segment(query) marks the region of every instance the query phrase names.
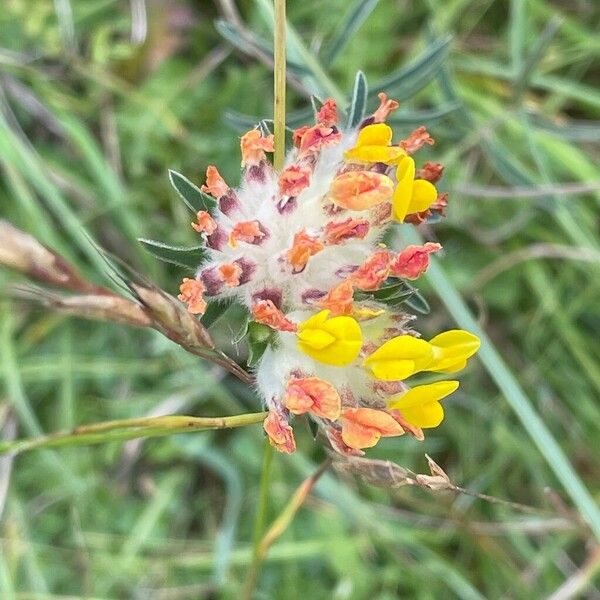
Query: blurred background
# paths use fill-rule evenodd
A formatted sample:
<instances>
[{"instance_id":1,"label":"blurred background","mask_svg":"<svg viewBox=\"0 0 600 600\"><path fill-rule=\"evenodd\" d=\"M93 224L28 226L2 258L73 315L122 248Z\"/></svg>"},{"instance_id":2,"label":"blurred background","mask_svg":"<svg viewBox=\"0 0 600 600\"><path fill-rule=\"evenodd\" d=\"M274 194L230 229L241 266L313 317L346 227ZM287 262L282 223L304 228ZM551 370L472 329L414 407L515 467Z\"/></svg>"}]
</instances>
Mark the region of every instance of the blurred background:
<instances>
[{"instance_id":1,"label":"blurred background","mask_svg":"<svg viewBox=\"0 0 600 600\"><path fill-rule=\"evenodd\" d=\"M528 397L504 395L477 359L462 377L461 391L447 401L447 419L421 443L411 439L385 439L369 456L390 459L417 472L427 472L426 452L463 488L540 508L532 513L466 496L408 488L384 490L328 473L266 560L256 598L297 599L600 598L600 552L556 474L574 473L574 486L584 485L599 498L600 301L599 252L600 150L600 4L595 0L366 0L288 1L290 32L289 124L294 127L310 116L310 93L349 95L357 69L367 74L374 108L379 89L402 101L392 121L398 139L424 123L438 142L418 157L447 165L441 188L451 195L447 220L422 229L425 238L443 243L444 287L418 282L432 309L418 320L424 334L456 325L444 303L458 290L510 369L495 376L506 387L514 376ZM272 114L271 21L269 0L3 0L0 12L0 215L67 257L90 279L107 285L106 268L86 234L174 294L185 272L145 253L135 238L145 237L188 246L195 242L187 211L168 184L168 167L200 183L207 164L217 164L227 180L239 180L239 133ZM249 563L263 448L260 426L235 430L26 454L0 463L0 597L4 600L238 598ZM69 318L6 299L6 289L23 278L0 271L0 418L4 436L26 437L102 420L175 412L207 416L253 412L260 406L252 390L153 332ZM298 426L298 453L275 457L269 511L270 521L324 456L307 428ZM555 456L517 416L527 401L565 452L568 463L553 464ZM246 349L235 344L240 325L233 310L213 330L221 346L244 362Z\"/></svg>"}]
</instances>

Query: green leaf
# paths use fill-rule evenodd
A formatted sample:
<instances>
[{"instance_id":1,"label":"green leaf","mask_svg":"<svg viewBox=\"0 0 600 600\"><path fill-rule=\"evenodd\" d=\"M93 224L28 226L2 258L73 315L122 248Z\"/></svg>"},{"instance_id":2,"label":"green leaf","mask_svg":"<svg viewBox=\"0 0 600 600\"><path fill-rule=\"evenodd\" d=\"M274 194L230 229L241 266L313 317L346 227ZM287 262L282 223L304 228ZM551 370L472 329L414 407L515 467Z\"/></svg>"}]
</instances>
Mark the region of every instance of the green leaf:
<instances>
[{"instance_id":1,"label":"green leaf","mask_svg":"<svg viewBox=\"0 0 600 600\"><path fill-rule=\"evenodd\" d=\"M233 299L225 299L223 300L219 300L209 301L207 308L201 319L201 323L207 328L211 327L216 321L220 319L231 306L233 303Z\"/></svg>"},{"instance_id":2,"label":"green leaf","mask_svg":"<svg viewBox=\"0 0 600 600\"><path fill-rule=\"evenodd\" d=\"M404 300L404 303L412 309L422 314L430 314L430 307L428 303L425 298L421 295L419 291L415 289L413 293L409 297Z\"/></svg>"},{"instance_id":3,"label":"green leaf","mask_svg":"<svg viewBox=\"0 0 600 600\"><path fill-rule=\"evenodd\" d=\"M323 62L326 66L330 66L340 54L346 46L352 39L355 34L377 5L380 0L357 0L342 22L337 34L328 46L323 55Z\"/></svg>"},{"instance_id":4,"label":"green leaf","mask_svg":"<svg viewBox=\"0 0 600 600\"><path fill-rule=\"evenodd\" d=\"M558 125L547 119L535 113L528 114L531 123L538 129L546 131L563 139L563 140L583 142L596 142L600 141L600 121L568 120L565 125Z\"/></svg>"},{"instance_id":5,"label":"green leaf","mask_svg":"<svg viewBox=\"0 0 600 600\"><path fill-rule=\"evenodd\" d=\"M357 127L364 119L366 111L366 107L368 92L368 86L366 78L362 71L358 71L356 74L352 98L349 110L348 117L347 127L352 128Z\"/></svg>"},{"instance_id":6,"label":"green leaf","mask_svg":"<svg viewBox=\"0 0 600 600\"><path fill-rule=\"evenodd\" d=\"M263 118L259 116L248 115L231 110L228 110L224 113L223 120L235 130L241 132L245 132L254 128L261 123L272 124L272 119ZM296 111L287 113L286 118L286 127L292 129L309 122L314 119L313 108L307 108Z\"/></svg>"},{"instance_id":7,"label":"green leaf","mask_svg":"<svg viewBox=\"0 0 600 600\"><path fill-rule=\"evenodd\" d=\"M192 269L197 268L204 258L206 250L204 246L195 246L191 247L173 246L154 240L142 238L137 238L145 250L161 261Z\"/></svg>"},{"instance_id":8,"label":"green leaf","mask_svg":"<svg viewBox=\"0 0 600 600\"><path fill-rule=\"evenodd\" d=\"M268 346L274 341L276 334L274 330L268 326L254 321L249 321L246 330L246 335L249 351L248 366L254 366L261 359Z\"/></svg>"},{"instance_id":9,"label":"green leaf","mask_svg":"<svg viewBox=\"0 0 600 600\"><path fill-rule=\"evenodd\" d=\"M458 102L455 102L433 108L419 111L403 112L396 111L389 116L387 120L388 124L395 124L418 125L426 123L429 124L440 120L460 109L462 105Z\"/></svg>"},{"instance_id":10,"label":"green leaf","mask_svg":"<svg viewBox=\"0 0 600 600\"><path fill-rule=\"evenodd\" d=\"M252 32L246 31L242 31L231 23L220 19L215 21L215 28L221 36L242 52L251 56L256 56L257 49L263 54L270 58L274 62L274 55L272 47L267 41ZM296 62L288 59L286 65L289 72L299 77L307 76L310 73L308 69Z\"/></svg>"},{"instance_id":11,"label":"green leaf","mask_svg":"<svg viewBox=\"0 0 600 600\"><path fill-rule=\"evenodd\" d=\"M376 83L373 90L385 90L387 94L398 100L403 100L412 96L430 82L436 75L441 68L447 56L452 40L452 36L444 36L432 42L420 56L408 65Z\"/></svg>"},{"instance_id":12,"label":"green leaf","mask_svg":"<svg viewBox=\"0 0 600 600\"><path fill-rule=\"evenodd\" d=\"M195 185L184 176L173 170L169 170L169 178L172 185L188 208L195 214L201 210L210 212L216 207L216 200L203 192Z\"/></svg>"}]
</instances>

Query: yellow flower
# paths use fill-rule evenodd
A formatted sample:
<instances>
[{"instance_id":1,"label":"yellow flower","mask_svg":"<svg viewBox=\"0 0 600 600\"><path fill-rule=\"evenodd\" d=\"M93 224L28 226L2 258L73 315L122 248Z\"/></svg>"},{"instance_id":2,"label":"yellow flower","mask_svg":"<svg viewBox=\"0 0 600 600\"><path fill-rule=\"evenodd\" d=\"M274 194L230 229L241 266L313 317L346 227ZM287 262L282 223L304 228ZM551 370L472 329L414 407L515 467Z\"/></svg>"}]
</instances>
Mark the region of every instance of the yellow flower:
<instances>
[{"instance_id":1,"label":"yellow flower","mask_svg":"<svg viewBox=\"0 0 600 600\"><path fill-rule=\"evenodd\" d=\"M437 335L428 342L434 347L434 364L430 365L426 370L447 373L453 373L461 370L466 367L467 359L476 353L480 346L480 339L475 335L463 330L450 330Z\"/></svg>"},{"instance_id":2,"label":"yellow flower","mask_svg":"<svg viewBox=\"0 0 600 600\"><path fill-rule=\"evenodd\" d=\"M328 318L331 311L323 310L298 325L298 346L301 351L317 361L334 366L342 366L350 364L358 357L362 344L362 335L360 327L356 320L348 316L340 316Z\"/></svg>"},{"instance_id":3,"label":"yellow flower","mask_svg":"<svg viewBox=\"0 0 600 600\"><path fill-rule=\"evenodd\" d=\"M407 215L427 210L437 199L437 191L434 185L428 181L423 179L415 179L415 165L414 160L410 157L404 156L398 165L396 174L398 183L392 200L394 218L401 223Z\"/></svg>"},{"instance_id":4,"label":"yellow flower","mask_svg":"<svg viewBox=\"0 0 600 600\"><path fill-rule=\"evenodd\" d=\"M397 146L391 146L392 136L392 130L389 126L382 123L378 123L367 126L360 130L355 146L351 149L345 152L344 156L346 160L364 162L381 162L387 164L397 164L406 154L405 150Z\"/></svg>"},{"instance_id":5,"label":"yellow flower","mask_svg":"<svg viewBox=\"0 0 600 600\"><path fill-rule=\"evenodd\" d=\"M409 424L419 428L428 428L437 427L442 421L444 417L444 410L439 401L454 392L459 386L459 381L441 381L435 383L417 386L400 395L392 397L387 406L389 410L398 409Z\"/></svg>"},{"instance_id":6,"label":"yellow flower","mask_svg":"<svg viewBox=\"0 0 600 600\"><path fill-rule=\"evenodd\" d=\"M408 335L398 336L386 342L364 360L363 365L369 369L376 378L384 381L403 380L421 371L431 371L449 373L458 371L466 366L467 359L479 349L480 342L477 336L462 330L451 330L438 335L428 342Z\"/></svg>"},{"instance_id":7,"label":"yellow flower","mask_svg":"<svg viewBox=\"0 0 600 600\"><path fill-rule=\"evenodd\" d=\"M376 378L384 381L403 380L420 371L424 370L433 360L433 350L429 343L424 340L407 335L403 335L394 338L386 342L364 360L363 365L369 368Z\"/></svg>"}]
</instances>

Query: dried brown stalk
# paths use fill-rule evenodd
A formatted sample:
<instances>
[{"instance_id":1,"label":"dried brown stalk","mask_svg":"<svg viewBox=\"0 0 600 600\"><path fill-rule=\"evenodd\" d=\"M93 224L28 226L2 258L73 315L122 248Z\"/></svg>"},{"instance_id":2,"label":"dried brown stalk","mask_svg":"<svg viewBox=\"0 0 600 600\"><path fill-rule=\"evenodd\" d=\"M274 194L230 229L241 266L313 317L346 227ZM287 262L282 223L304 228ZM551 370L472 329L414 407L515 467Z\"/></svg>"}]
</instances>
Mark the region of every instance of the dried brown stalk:
<instances>
[{"instance_id":1,"label":"dried brown stalk","mask_svg":"<svg viewBox=\"0 0 600 600\"><path fill-rule=\"evenodd\" d=\"M0 220L0 264L22 273L31 279L45 286L65 290L74 294L63 294L40 287L16 287L12 293L19 298L37 302L46 307L69 315L114 322L140 327L149 327L158 331L192 354L216 363L246 383L252 383L252 376L225 354L217 349L209 333L199 320L189 313L177 299L124 266L125 270L129 271L130 278L123 278L123 283L128 286L137 301L131 300L107 288L91 283L82 277L68 261L7 221Z\"/></svg>"}]
</instances>

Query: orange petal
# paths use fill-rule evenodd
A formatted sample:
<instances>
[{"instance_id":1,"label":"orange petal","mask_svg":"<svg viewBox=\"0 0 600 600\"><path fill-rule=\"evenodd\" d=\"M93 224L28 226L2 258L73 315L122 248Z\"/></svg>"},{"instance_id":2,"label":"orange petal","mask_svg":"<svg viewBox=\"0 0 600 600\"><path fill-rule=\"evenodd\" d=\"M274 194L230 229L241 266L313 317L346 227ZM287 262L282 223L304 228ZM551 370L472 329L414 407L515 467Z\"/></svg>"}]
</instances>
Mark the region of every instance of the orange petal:
<instances>
[{"instance_id":1,"label":"orange petal","mask_svg":"<svg viewBox=\"0 0 600 600\"><path fill-rule=\"evenodd\" d=\"M337 107L335 100L329 97L324 103L316 115L316 119L318 123L330 127L336 125L338 120Z\"/></svg>"},{"instance_id":2,"label":"orange petal","mask_svg":"<svg viewBox=\"0 0 600 600\"><path fill-rule=\"evenodd\" d=\"M231 248L236 247L238 242L241 241L249 243L258 243L256 242L266 235L260 228L260 223L257 221L248 221L244 222L240 222L235 224L232 229L229 236L229 244Z\"/></svg>"},{"instance_id":3,"label":"orange petal","mask_svg":"<svg viewBox=\"0 0 600 600\"><path fill-rule=\"evenodd\" d=\"M361 290L377 290L387 278L389 273L389 266L391 258L390 252L386 250L381 250L374 253L352 274L351 279L354 285Z\"/></svg>"},{"instance_id":4,"label":"orange petal","mask_svg":"<svg viewBox=\"0 0 600 600\"><path fill-rule=\"evenodd\" d=\"M435 183L440 180L443 174L444 166L440 163L427 162L416 172L416 177Z\"/></svg>"},{"instance_id":5,"label":"orange petal","mask_svg":"<svg viewBox=\"0 0 600 600\"><path fill-rule=\"evenodd\" d=\"M193 314L202 314L206 311L207 304L203 297L205 286L201 281L194 279L184 278L179 288L180 292L178 299L188 304L188 311Z\"/></svg>"},{"instance_id":6,"label":"orange petal","mask_svg":"<svg viewBox=\"0 0 600 600\"><path fill-rule=\"evenodd\" d=\"M259 130L255 129L248 132L241 137L242 166L257 164L266 158L265 152L274 152L274 136L271 134L264 138Z\"/></svg>"},{"instance_id":7,"label":"orange petal","mask_svg":"<svg viewBox=\"0 0 600 600\"><path fill-rule=\"evenodd\" d=\"M229 187L223 178L222 178L217 169L214 165L208 165L206 173L206 184L201 186L201 191L210 194L216 198L219 198L225 194L229 189Z\"/></svg>"},{"instance_id":8,"label":"orange petal","mask_svg":"<svg viewBox=\"0 0 600 600\"><path fill-rule=\"evenodd\" d=\"M294 130L292 135L293 143L295 146L299 147L303 136L311 127L310 125L304 125Z\"/></svg>"},{"instance_id":9,"label":"orange petal","mask_svg":"<svg viewBox=\"0 0 600 600\"><path fill-rule=\"evenodd\" d=\"M409 246L396 256L390 265L390 271L395 276L407 279L416 279L427 270L429 263L429 254L437 252L442 248L441 244L429 242L422 246L413 245Z\"/></svg>"},{"instance_id":10,"label":"orange petal","mask_svg":"<svg viewBox=\"0 0 600 600\"><path fill-rule=\"evenodd\" d=\"M236 287L240 285L240 277L242 274L242 269L240 265L234 262L235 263L227 263L220 265L217 269L218 274L224 283L229 287Z\"/></svg>"},{"instance_id":11,"label":"orange petal","mask_svg":"<svg viewBox=\"0 0 600 600\"><path fill-rule=\"evenodd\" d=\"M404 418L400 411L392 409L393 410L389 410L389 414L399 423L406 433L414 437L419 441L423 441L425 437L422 429L411 424Z\"/></svg>"},{"instance_id":12,"label":"orange petal","mask_svg":"<svg viewBox=\"0 0 600 600\"><path fill-rule=\"evenodd\" d=\"M338 143L341 139L341 133L330 127L326 127L322 125L316 125L305 130L301 136L299 145L301 153L315 153L320 151L322 147L332 145Z\"/></svg>"},{"instance_id":13,"label":"orange petal","mask_svg":"<svg viewBox=\"0 0 600 600\"><path fill-rule=\"evenodd\" d=\"M325 239L328 244L335 245L339 244L348 239L364 239L369 231L370 225L368 219L361 219L349 218L341 222L330 222L326 224L324 231L325 235Z\"/></svg>"},{"instance_id":14,"label":"orange petal","mask_svg":"<svg viewBox=\"0 0 600 600\"><path fill-rule=\"evenodd\" d=\"M269 438L270 444L276 449L281 452L289 454L293 453L296 449L295 441L292 428L283 415L275 411L269 411L268 415L263 423L263 427Z\"/></svg>"},{"instance_id":15,"label":"orange petal","mask_svg":"<svg viewBox=\"0 0 600 600\"><path fill-rule=\"evenodd\" d=\"M199 233L206 233L207 235L211 235L216 231L217 227L217 223L210 214L206 211L201 210L197 214L197 223L191 223L192 227Z\"/></svg>"},{"instance_id":16,"label":"orange petal","mask_svg":"<svg viewBox=\"0 0 600 600\"><path fill-rule=\"evenodd\" d=\"M391 199L393 194L394 185L391 179L385 175L368 171L350 171L337 176L333 181L330 190L330 197L333 203L343 208L351 210L366 210Z\"/></svg>"},{"instance_id":17,"label":"orange petal","mask_svg":"<svg viewBox=\"0 0 600 600\"><path fill-rule=\"evenodd\" d=\"M385 122L390 113L398 108L399 104L396 100L388 99L386 94L384 92L380 92L378 96L380 100L380 105L374 113L373 115L373 119L375 123L381 123Z\"/></svg>"},{"instance_id":18,"label":"orange petal","mask_svg":"<svg viewBox=\"0 0 600 600\"><path fill-rule=\"evenodd\" d=\"M315 303L318 306L325 309L329 309L333 315L347 315L352 313L353 309L353 283L349 280L345 280L333 287L325 296Z\"/></svg>"},{"instance_id":19,"label":"orange petal","mask_svg":"<svg viewBox=\"0 0 600 600\"><path fill-rule=\"evenodd\" d=\"M296 196L305 189L309 185L311 170L307 168L293 165L282 171L279 180L279 190L281 195L291 197Z\"/></svg>"},{"instance_id":20,"label":"orange petal","mask_svg":"<svg viewBox=\"0 0 600 600\"><path fill-rule=\"evenodd\" d=\"M355 408L342 411L342 438L345 444L352 448L361 449L375 446L381 437L388 437L402 435L404 431L400 424L390 415L385 411L367 408Z\"/></svg>"},{"instance_id":21,"label":"orange petal","mask_svg":"<svg viewBox=\"0 0 600 600\"><path fill-rule=\"evenodd\" d=\"M310 257L324 249L324 244L315 237L308 234L305 230L302 230L294 236L292 248L287 252L286 257L289 263L292 265L294 272L301 272L306 265Z\"/></svg>"},{"instance_id":22,"label":"orange petal","mask_svg":"<svg viewBox=\"0 0 600 600\"><path fill-rule=\"evenodd\" d=\"M284 404L293 414L302 414L309 412L318 417L334 420L339 419L341 408L341 398L334 386L327 381L316 377L311 377L307 378L293 379L288 383L284 400Z\"/></svg>"},{"instance_id":23,"label":"orange petal","mask_svg":"<svg viewBox=\"0 0 600 600\"><path fill-rule=\"evenodd\" d=\"M285 317L284 313L274 305L274 303L270 300L261 300L252 306L252 313L254 320L258 322L280 331L286 331L295 332L297 329L297 325Z\"/></svg>"},{"instance_id":24,"label":"orange petal","mask_svg":"<svg viewBox=\"0 0 600 600\"><path fill-rule=\"evenodd\" d=\"M421 148L424 144L432 145L436 142L429 134L424 126L420 126L411 133L408 138L401 140L399 144L408 154L412 154Z\"/></svg>"}]
</instances>

